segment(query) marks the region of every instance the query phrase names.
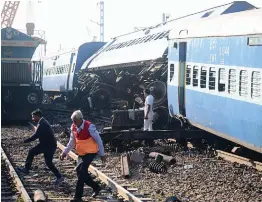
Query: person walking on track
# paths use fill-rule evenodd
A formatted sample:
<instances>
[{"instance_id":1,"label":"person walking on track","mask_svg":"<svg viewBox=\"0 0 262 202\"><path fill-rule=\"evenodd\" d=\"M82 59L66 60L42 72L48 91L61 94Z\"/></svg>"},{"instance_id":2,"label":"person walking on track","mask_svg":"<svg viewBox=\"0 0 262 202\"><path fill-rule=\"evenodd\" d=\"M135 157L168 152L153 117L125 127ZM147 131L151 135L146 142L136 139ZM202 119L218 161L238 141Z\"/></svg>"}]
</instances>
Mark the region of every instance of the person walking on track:
<instances>
[{"instance_id":1,"label":"person walking on track","mask_svg":"<svg viewBox=\"0 0 262 202\"><path fill-rule=\"evenodd\" d=\"M100 192L101 188L98 183L94 182L92 178L88 172L88 168L91 163L98 153L101 157L103 164L105 161L104 148L103 143L99 134L96 129L95 125L88 121L83 119L83 115L79 109L72 114L71 118L73 122L71 129L71 133L69 142L67 146L62 153L60 157L62 161L74 146L76 146L76 152L78 155L76 170L78 178L74 197L70 202L81 202L82 200L83 191L84 187L84 183L93 188L93 192L92 197L96 197Z\"/></svg>"},{"instance_id":2,"label":"person walking on track","mask_svg":"<svg viewBox=\"0 0 262 202\"><path fill-rule=\"evenodd\" d=\"M29 150L24 167L20 167L16 169L23 174L29 174L34 157L38 155L43 153L44 155L45 162L47 166L53 173L56 177L55 184L59 184L63 179L63 178L58 170L53 163L53 157L55 152L57 148L57 144L53 129L52 128L48 121L43 117L42 116L42 112L38 109L34 111L33 111L31 115L32 115L32 119L33 121L38 123L36 128L35 126L35 133L29 138L23 141L23 143L28 143L33 141L37 139L39 139L39 143L35 146Z\"/></svg>"}]
</instances>

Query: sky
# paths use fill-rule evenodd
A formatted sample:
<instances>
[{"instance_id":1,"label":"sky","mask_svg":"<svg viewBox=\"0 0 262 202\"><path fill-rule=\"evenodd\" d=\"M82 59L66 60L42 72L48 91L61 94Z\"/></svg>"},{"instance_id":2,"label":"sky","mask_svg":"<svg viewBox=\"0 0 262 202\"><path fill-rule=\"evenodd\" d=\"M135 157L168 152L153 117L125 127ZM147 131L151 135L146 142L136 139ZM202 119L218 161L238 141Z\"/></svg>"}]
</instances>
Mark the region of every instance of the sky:
<instances>
[{"instance_id":1,"label":"sky","mask_svg":"<svg viewBox=\"0 0 262 202\"><path fill-rule=\"evenodd\" d=\"M45 38L47 41L47 53L56 52L60 46L65 50L78 47L82 43L92 40L95 35L99 41L99 26L95 23L91 22L91 20L98 22L100 13L98 4L99 0L44 0L40 1L34 0L29 5L28 0L21 0L19 8L13 24L13 28L25 30L26 23L30 21L35 23L35 30L45 30ZM166 13L170 15L170 19L190 14L216 6L232 2L229 0L104 0L104 17L105 15L104 25L105 41L108 41L110 38L133 31L135 27L146 27L160 23L162 20L162 13ZM248 2L258 7L262 7L262 0L249 0Z\"/></svg>"}]
</instances>

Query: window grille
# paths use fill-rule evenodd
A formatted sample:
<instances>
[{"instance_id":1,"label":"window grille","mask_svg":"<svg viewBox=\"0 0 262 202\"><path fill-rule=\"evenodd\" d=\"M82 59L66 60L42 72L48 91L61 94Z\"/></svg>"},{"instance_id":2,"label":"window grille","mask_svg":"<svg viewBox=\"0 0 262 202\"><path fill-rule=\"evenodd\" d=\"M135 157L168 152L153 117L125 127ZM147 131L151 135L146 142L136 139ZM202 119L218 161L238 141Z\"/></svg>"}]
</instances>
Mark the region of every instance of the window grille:
<instances>
[{"instance_id":1,"label":"window grille","mask_svg":"<svg viewBox=\"0 0 262 202\"><path fill-rule=\"evenodd\" d=\"M236 93L236 82L237 84L236 77L236 70L234 69L230 69L229 72L228 86L228 90L229 94L233 95L234 94Z\"/></svg>"},{"instance_id":2,"label":"window grille","mask_svg":"<svg viewBox=\"0 0 262 202\"><path fill-rule=\"evenodd\" d=\"M186 85L190 85L191 83L191 69L190 65L188 65L186 71Z\"/></svg>"},{"instance_id":3,"label":"window grille","mask_svg":"<svg viewBox=\"0 0 262 202\"><path fill-rule=\"evenodd\" d=\"M225 91L225 86L226 76L226 72L224 68L220 68L219 71L218 86L218 91L223 92Z\"/></svg>"},{"instance_id":4,"label":"window grille","mask_svg":"<svg viewBox=\"0 0 262 202\"><path fill-rule=\"evenodd\" d=\"M174 74L174 64L170 64L170 72L169 81L171 82L173 78Z\"/></svg>"},{"instance_id":5,"label":"window grille","mask_svg":"<svg viewBox=\"0 0 262 202\"><path fill-rule=\"evenodd\" d=\"M198 86L198 80L199 68L198 70L196 66L194 66L193 73L193 86Z\"/></svg>"},{"instance_id":6,"label":"window grille","mask_svg":"<svg viewBox=\"0 0 262 202\"><path fill-rule=\"evenodd\" d=\"M214 68L212 67L211 66L209 73L209 90L215 90L216 75L216 72Z\"/></svg>"},{"instance_id":7,"label":"window grille","mask_svg":"<svg viewBox=\"0 0 262 202\"><path fill-rule=\"evenodd\" d=\"M206 83L207 71L205 67L202 67L201 69L200 84L201 89L202 88L206 88Z\"/></svg>"},{"instance_id":8,"label":"window grille","mask_svg":"<svg viewBox=\"0 0 262 202\"><path fill-rule=\"evenodd\" d=\"M248 95L248 72L245 70L241 70L240 72L240 76L239 91L239 95L245 97L249 96Z\"/></svg>"},{"instance_id":9,"label":"window grille","mask_svg":"<svg viewBox=\"0 0 262 202\"><path fill-rule=\"evenodd\" d=\"M261 99L261 73L257 71L253 71L255 72L252 72L251 85L251 95L252 99Z\"/></svg>"}]
</instances>

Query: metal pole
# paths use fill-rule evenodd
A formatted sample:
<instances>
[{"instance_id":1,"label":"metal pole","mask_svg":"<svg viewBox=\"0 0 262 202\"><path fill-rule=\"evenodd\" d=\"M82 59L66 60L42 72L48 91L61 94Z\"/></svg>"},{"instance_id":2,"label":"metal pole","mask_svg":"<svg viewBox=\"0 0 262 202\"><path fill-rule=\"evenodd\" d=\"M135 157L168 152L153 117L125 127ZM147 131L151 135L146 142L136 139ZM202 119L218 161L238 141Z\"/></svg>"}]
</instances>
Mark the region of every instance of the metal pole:
<instances>
[{"instance_id":1,"label":"metal pole","mask_svg":"<svg viewBox=\"0 0 262 202\"><path fill-rule=\"evenodd\" d=\"M100 41L103 42L104 42L104 1L100 1L99 5L100 3Z\"/></svg>"}]
</instances>

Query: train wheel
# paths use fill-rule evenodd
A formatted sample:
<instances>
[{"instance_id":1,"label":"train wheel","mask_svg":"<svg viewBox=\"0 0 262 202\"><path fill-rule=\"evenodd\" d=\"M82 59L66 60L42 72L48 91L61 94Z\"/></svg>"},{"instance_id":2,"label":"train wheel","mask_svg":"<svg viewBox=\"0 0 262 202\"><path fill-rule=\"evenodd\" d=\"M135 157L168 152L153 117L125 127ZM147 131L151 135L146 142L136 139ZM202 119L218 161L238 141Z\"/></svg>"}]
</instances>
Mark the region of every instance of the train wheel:
<instances>
[{"instance_id":1,"label":"train wheel","mask_svg":"<svg viewBox=\"0 0 262 202\"><path fill-rule=\"evenodd\" d=\"M161 105L162 104L166 101L167 97L166 98L167 91L166 84L164 82L160 81L155 81L151 83L146 87L149 89L153 87L154 90L152 94L154 97L154 105L157 106Z\"/></svg>"},{"instance_id":2,"label":"train wheel","mask_svg":"<svg viewBox=\"0 0 262 202\"><path fill-rule=\"evenodd\" d=\"M91 93L93 94L91 96L94 108L99 109L105 108L109 106L111 102L111 96L108 91L108 90L101 88L98 89Z\"/></svg>"},{"instance_id":3,"label":"train wheel","mask_svg":"<svg viewBox=\"0 0 262 202\"><path fill-rule=\"evenodd\" d=\"M37 104L39 99L36 93L30 93L27 97L28 102L31 104Z\"/></svg>"}]
</instances>

